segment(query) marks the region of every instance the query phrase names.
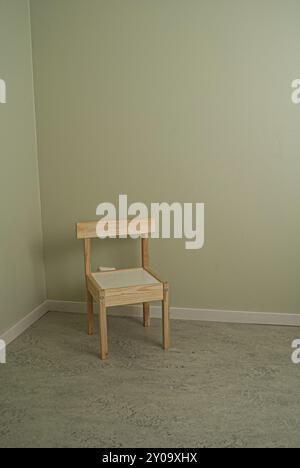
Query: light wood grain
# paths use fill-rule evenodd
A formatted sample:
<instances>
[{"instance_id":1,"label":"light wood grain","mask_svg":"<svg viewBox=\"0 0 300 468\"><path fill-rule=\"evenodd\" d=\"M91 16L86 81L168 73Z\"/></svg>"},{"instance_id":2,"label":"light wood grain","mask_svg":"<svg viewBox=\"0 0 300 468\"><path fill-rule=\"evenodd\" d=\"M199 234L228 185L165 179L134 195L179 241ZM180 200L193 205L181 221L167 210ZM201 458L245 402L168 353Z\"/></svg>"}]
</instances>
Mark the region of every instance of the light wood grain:
<instances>
[{"instance_id":1,"label":"light wood grain","mask_svg":"<svg viewBox=\"0 0 300 468\"><path fill-rule=\"evenodd\" d=\"M170 345L169 289L168 283L162 281L160 277L149 268L149 244L148 235L155 230L154 220L148 218L140 221L142 257L142 268L118 269L110 271L91 273L91 239L97 238L97 222L77 223L77 239L84 239L84 262L87 296L88 335L92 335L94 331L93 301L98 302L99 316L100 358L104 361L108 356L107 317L107 307L143 303L143 323L145 328L150 325L150 301L162 301L163 348L167 350ZM121 221L114 221L109 227L108 236L116 237L130 234L129 223L133 220L125 220Z\"/></svg>"},{"instance_id":2,"label":"light wood grain","mask_svg":"<svg viewBox=\"0 0 300 468\"><path fill-rule=\"evenodd\" d=\"M90 239L84 239L84 251L85 269L85 274L88 275L91 273L91 243Z\"/></svg>"},{"instance_id":3,"label":"light wood grain","mask_svg":"<svg viewBox=\"0 0 300 468\"><path fill-rule=\"evenodd\" d=\"M142 238L141 242L142 254L142 265L144 269L148 267L149 267L149 242L148 238ZM143 326L145 327L149 327L150 325L150 304L144 301L143 306Z\"/></svg>"},{"instance_id":4,"label":"light wood grain","mask_svg":"<svg viewBox=\"0 0 300 468\"><path fill-rule=\"evenodd\" d=\"M105 231L107 237L112 237L129 236L135 234L135 231L132 227L132 219L127 219L125 220L110 220L109 223L106 221L101 221L83 222L77 223L76 228L77 239L89 239L98 238L97 227L104 231ZM140 236L149 234L155 231L155 223L154 219L150 218L145 218L140 220L139 221L139 232Z\"/></svg>"},{"instance_id":5,"label":"light wood grain","mask_svg":"<svg viewBox=\"0 0 300 468\"><path fill-rule=\"evenodd\" d=\"M150 303L148 302L144 302L143 305L143 326L146 328L150 326Z\"/></svg>"},{"instance_id":6,"label":"light wood grain","mask_svg":"<svg viewBox=\"0 0 300 468\"><path fill-rule=\"evenodd\" d=\"M105 298L107 307L120 305L125 305L141 303L154 301L163 299L163 284L156 283L152 285L133 286L124 288L108 289L105 290Z\"/></svg>"},{"instance_id":7,"label":"light wood grain","mask_svg":"<svg viewBox=\"0 0 300 468\"><path fill-rule=\"evenodd\" d=\"M107 319L106 308L104 300L101 300L99 306L99 324L100 346L100 356L101 360L103 360L107 359L108 355L108 349L107 328Z\"/></svg>"},{"instance_id":8,"label":"light wood grain","mask_svg":"<svg viewBox=\"0 0 300 468\"><path fill-rule=\"evenodd\" d=\"M168 350L170 346L170 321L169 300L169 287L168 283L164 283L163 288L163 315L162 320L163 318L163 348L164 350Z\"/></svg>"},{"instance_id":9,"label":"light wood grain","mask_svg":"<svg viewBox=\"0 0 300 468\"><path fill-rule=\"evenodd\" d=\"M91 243L90 239L84 239L84 261L86 280L86 291L87 309L88 331L88 335L91 335L90 336L94 334L94 327L93 304L93 296L89 290L88 281L88 276L91 272Z\"/></svg>"},{"instance_id":10,"label":"light wood grain","mask_svg":"<svg viewBox=\"0 0 300 468\"><path fill-rule=\"evenodd\" d=\"M92 275L87 276L87 284L88 290L93 297L96 302L99 303L100 299L100 297L101 289L99 285L95 280Z\"/></svg>"},{"instance_id":11,"label":"light wood grain","mask_svg":"<svg viewBox=\"0 0 300 468\"><path fill-rule=\"evenodd\" d=\"M87 290L87 308L88 326L88 335L90 335L90 336L94 334L94 323L93 304L93 297L91 293Z\"/></svg>"}]
</instances>

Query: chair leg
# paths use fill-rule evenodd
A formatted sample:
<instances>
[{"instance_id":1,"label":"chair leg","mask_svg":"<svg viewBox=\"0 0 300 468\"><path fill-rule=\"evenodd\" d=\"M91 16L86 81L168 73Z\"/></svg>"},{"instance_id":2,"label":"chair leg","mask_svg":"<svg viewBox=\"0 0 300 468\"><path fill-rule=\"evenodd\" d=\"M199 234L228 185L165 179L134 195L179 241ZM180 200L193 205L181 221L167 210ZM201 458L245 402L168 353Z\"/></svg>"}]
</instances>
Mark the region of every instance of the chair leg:
<instances>
[{"instance_id":1,"label":"chair leg","mask_svg":"<svg viewBox=\"0 0 300 468\"><path fill-rule=\"evenodd\" d=\"M94 334L94 324L93 305L93 296L89 293L91 292L87 291L87 309L88 327L88 335L90 335L90 336Z\"/></svg>"},{"instance_id":2,"label":"chair leg","mask_svg":"<svg viewBox=\"0 0 300 468\"><path fill-rule=\"evenodd\" d=\"M145 327L149 327L150 325L150 304L148 303L143 303L143 326Z\"/></svg>"},{"instance_id":3,"label":"chair leg","mask_svg":"<svg viewBox=\"0 0 300 468\"><path fill-rule=\"evenodd\" d=\"M163 308L163 349L168 350L170 346L170 322L169 301L169 287L168 283L164 283L163 290L163 304L162 302Z\"/></svg>"},{"instance_id":4,"label":"chair leg","mask_svg":"<svg viewBox=\"0 0 300 468\"><path fill-rule=\"evenodd\" d=\"M100 359L103 360L107 359L108 355L108 351L107 330L107 320L106 309L105 304L103 300L100 300L99 311L99 324L100 346Z\"/></svg>"}]
</instances>

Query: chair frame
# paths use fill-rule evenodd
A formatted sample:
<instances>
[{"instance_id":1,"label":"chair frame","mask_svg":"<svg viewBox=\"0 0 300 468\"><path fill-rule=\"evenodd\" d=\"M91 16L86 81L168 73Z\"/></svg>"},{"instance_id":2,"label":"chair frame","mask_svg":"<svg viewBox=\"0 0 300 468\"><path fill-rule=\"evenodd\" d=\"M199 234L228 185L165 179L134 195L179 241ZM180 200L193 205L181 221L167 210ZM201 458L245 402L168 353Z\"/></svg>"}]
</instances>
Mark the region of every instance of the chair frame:
<instances>
[{"instance_id":1,"label":"chair frame","mask_svg":"<svg viewBox=\"0 0 300 468\"><path fill-rule=\"evenodd\" d=\"M109 271L104 274L112 274L116 271L131 271L143 269L152 276L157 281L152 284L137 285L118 288L102 289L99 283L95 280L91 267L91 240L97 237L97 226L98 222L77 223L77 239L82 239L84 243L84 260L87 303L88 335L94 335L94 316L93 305L94 299L98 305L99 321L100 351L100 359L105 360L108 356L107 317L107 307L143 303L143 323L144 327L150 327L150 302L155 301L162 301L162 321L163 349L168 351L170 344L170 322L169 299L169 283L164 281L149 268L149 234L153 229L153 219L145 219L140 222L142 264L140 268L135 268ZM121 221L115 221L110 236L122 237L129 234L129 220L123 220Z\"/></svg>"}]
</instances>

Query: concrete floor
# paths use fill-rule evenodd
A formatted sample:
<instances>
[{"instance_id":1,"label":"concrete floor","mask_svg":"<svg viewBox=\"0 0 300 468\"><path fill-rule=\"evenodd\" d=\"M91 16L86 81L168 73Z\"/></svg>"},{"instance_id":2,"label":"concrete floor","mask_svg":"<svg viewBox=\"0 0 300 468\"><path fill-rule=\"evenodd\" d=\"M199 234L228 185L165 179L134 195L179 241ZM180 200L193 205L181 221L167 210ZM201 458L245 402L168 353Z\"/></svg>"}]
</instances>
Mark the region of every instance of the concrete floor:
<instances>
[{"instance_id":1,"label":"concrete floor","mask_svg":"<svg viewBox=\"0 0 300 468\"><path fill-rule=\"evenodd\" d=\"M161 320L152 320L151 329L144 329L136 318L109 317L109 361L101 362L98 358L98 336L88 337L85 333L85 315L49 313L8 347L8 363L0 366L0 447L244 447L300 447L300 400L299 395L300 367L291 363L291 341L300 337L300 329L294 328L216 324L190 321L172 321L172 349L166 353L160 349Z\"/></svg>"}]
</instances>

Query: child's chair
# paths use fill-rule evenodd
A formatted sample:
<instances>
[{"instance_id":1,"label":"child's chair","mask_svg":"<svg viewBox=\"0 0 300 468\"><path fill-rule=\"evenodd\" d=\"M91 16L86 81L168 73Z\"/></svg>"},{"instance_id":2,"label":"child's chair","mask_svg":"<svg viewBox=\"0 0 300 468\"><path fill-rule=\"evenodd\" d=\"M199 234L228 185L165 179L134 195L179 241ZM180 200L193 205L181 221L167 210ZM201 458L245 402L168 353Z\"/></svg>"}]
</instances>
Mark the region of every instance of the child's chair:
<instances>
[{"instance_id":1,"label":"child's chair","mask_svg":"<svg viewBox=\"0 0 300 468\"><path fill-rule=\"evenodd\" d=\"M167 350L170 344L169 287L168 283L163 281L154 273L150 270L149 265L148 236L154 229L154 219L144 219L139 222L140 227L139 232L141 237L142 259L142 268L123 269L101 272L91 273L91 239L98 238L97 233L97 226L99 222L86 222L77 224L77 239L84 239L84 245L85 271L87 297L88 334L93 335L94 331L93 298L99 306L100 359L105 360L108 355L107 328L107 318L106 311L107 307L143 303L143 321L144 327L150 326L150 301L162 300L163 349ZM109 223L109 228L112 232L106 231L108 236L119 236L129 235L130 223L127 219L119 221L114 221ZM107 226L107 222L102 223Z\"/></svg>"}]
</instances>

